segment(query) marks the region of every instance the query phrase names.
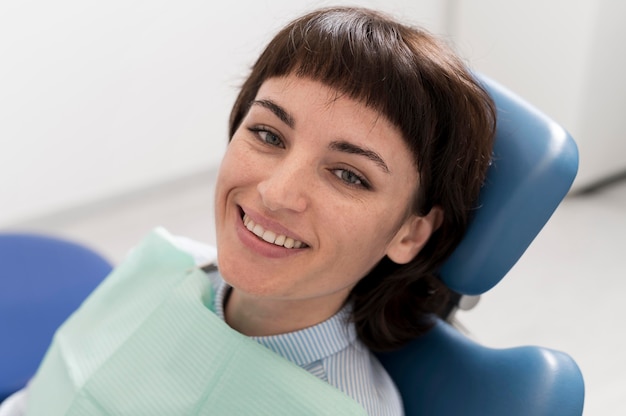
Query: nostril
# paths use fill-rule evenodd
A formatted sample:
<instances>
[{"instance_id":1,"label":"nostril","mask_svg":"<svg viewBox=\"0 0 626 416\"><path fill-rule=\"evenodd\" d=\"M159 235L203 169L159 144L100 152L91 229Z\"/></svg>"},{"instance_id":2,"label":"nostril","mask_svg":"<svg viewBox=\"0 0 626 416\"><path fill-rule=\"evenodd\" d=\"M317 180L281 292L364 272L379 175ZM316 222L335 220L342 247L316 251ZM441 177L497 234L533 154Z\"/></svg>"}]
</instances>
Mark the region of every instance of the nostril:
<instances>
[{"instance_id":1,"label":"nostril","mask_svg":"<svg viewBox=\"0 0 626 416\"><path fill-rule=\"evenodd\" d=\"M299 212L304 211L308 204L307 200L308 198L304 193L304 188L298 177L292 173L285 175L280 175L280 172L273 172L275 173L265 180L258 183L256 187L258 192L265 207L272 211L277 211L283 209Z\"/></svg>"}]
</instances>

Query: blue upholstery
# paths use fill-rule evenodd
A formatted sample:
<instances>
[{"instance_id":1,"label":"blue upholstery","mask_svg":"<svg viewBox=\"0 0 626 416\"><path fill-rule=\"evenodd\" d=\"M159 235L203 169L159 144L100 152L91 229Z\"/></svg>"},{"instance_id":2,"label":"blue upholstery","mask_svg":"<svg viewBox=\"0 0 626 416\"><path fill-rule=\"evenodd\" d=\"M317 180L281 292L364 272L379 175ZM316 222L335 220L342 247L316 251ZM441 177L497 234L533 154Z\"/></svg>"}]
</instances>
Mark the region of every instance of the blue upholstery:
<instances>
[{"instance_id":1,"label":"blue upholstery","mask_svg":"<svg viewBox=\"0 0 626 416\"><path fill-rule=\"evenodd\" d=\"M480 78L496 103L497 109L497 132L492 165L480 197L480 207L463 240L441 270L441 277L450 288L462 294L477 295L485 292L497 284L518 260L548 220L570 188L578 170L578 153L576 145L568 133L560 126L525 101L497 83L485 77Z\"/></svg>"},{"instance_id":2,"label":"blue upholstery","mask_svg":"<svg viewBox=\"0 0 626 416\"><path fill-rule=\"evenodd\" d=\"M493 163L481 195L480 205L464 239L441 270L441 277L449 287L461 294L474 295L483 293L498 283L522 255L569 190L577 171L578 157L576 145L566 131L524 101L493 81L479 76L494 99L498 110L498 123ZM584 385L581 373L575 362L567 354L539 347L522 347L498 350L485 347L469 339L440 319L432 331L398 351L380 355L380 359L400 389L405 405L406 415L527 416L578 416L582 414L584 398Z\"/></svg>"},{"instance_id":3,"label":"blue upholstery","mask_svg":"<svg viewBox=\"0 0 626 416\"><path fill-rule=\"evenodd\" d=\"M381 360L396 383L402 396L407 416L444 416L453 415L476 416L581 416L583 407L584 389L581 374L575 362L566 354L548 349L528 346L500 350L487 348L469 339L447 323L439 321L436 327L424 336L396 353L380 355Z\"/></svg>"},{"instance_id":4,"label":"blue upholstery","mask_svg":"<svg viewBox=\"0 0 626 416\"><path fill-rule=\"evenodd\" d=\"M78 244L52 237L18 233L8 234L0 234L0 401L13 392L23 387L35 372L51 340L54 331L80 304L97 285L111 270L110 264L98 254Z\"/></svg>"}]
</instances>

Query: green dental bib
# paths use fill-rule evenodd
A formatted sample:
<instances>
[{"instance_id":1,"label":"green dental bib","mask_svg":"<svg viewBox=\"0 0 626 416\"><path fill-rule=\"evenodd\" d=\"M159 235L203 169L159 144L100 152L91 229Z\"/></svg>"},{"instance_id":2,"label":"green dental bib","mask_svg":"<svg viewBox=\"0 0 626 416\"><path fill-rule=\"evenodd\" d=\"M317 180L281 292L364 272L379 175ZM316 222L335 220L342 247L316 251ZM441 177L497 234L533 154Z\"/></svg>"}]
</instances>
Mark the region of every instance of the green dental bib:
<instances>
[{"instance_id":1,"label":"green dental bib","mask_svg":"<svg viewBox=\"0 0 626 416\"><path fill-rule=\"evenodd\" d=\"M208 308L213 304L211 284L206 274L196 267L191 256L177 249L164 235L165 231L157 230L148 236L59 329L36 375L30 384L27 416L160 415L216 415L220 416L257 415L287 416L302 415L366 415L365 410L355 401L337 389L229 327Z\"/></svg>"}]
</instances>

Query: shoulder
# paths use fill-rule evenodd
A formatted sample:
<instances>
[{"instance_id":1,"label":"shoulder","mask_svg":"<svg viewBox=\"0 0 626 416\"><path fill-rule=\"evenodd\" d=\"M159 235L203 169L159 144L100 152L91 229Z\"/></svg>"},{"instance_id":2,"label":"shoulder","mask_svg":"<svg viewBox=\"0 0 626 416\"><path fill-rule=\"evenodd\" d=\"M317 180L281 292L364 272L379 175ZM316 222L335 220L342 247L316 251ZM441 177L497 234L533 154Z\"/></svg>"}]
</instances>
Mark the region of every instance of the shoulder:
<instances>
[{"instance_id":1,"label":"shoulder","mask_svg":"<svg viewBox=\"0 0 626 416\"><path fill-rule=\"evenodd\" d=\"M213 246L187 237L172 235L168 233L161 233L165 238L178 249L187 253L193 257L196 265L200 266L216 262L217 256L217 249Z\"/></svg>"},{"instance_id":2,"label":"shoulder","mask_svg":"<svg viewBox=\"0 0 626 416\"><path fill-rule=\"evenodd\" d=\"M27 395L28 393L27 386L7 398L2 402L0 404L0 416L22 416L26 414Z\"/></svg>"},{"instance_id":3,"label":"shoulder","mask_svg":"<svg viewBox=\"0 0 626 416\"><path fill-rule=\"evenodd\" d=\"M357 339L346 348L326 358L322 363L327 381L362 404L367 411L369 415L392 415L397 416L403 414L403 406L400 394L392 380L382 365L370 350L359 341Z\"/></svg>"}]
</instances>

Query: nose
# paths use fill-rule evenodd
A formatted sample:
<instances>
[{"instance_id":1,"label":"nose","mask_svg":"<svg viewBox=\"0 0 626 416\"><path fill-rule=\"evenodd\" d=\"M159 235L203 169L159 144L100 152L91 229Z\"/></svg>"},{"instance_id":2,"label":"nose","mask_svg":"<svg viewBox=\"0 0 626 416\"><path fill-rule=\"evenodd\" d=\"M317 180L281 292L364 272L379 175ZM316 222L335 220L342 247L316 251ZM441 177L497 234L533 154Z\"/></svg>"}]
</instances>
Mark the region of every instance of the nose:
<instances>
[{"instance_id":1,"label":"nose","mask_svg":"<svg viewBox=\"0 0 626 416\"><path fill-rule=\"evenodd\" d=\"M291 160L283 160L273 166L262 181L258 183L257 189L265 206L271 211L288 210L296 212L302 212L306 210L309 204L309 184L312 173L310 168L311 164L302 159L294 158Z\"/></svg>"}]
</instances>

